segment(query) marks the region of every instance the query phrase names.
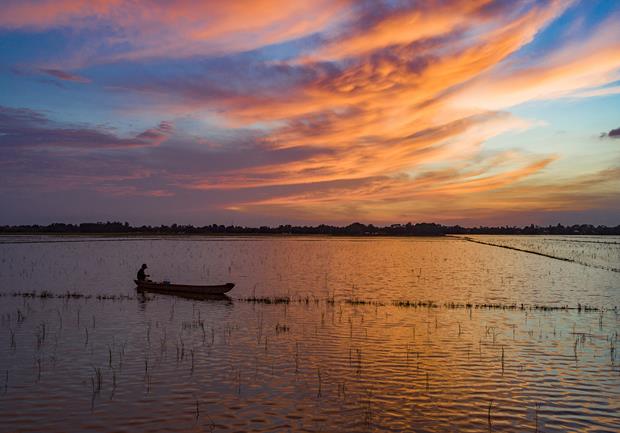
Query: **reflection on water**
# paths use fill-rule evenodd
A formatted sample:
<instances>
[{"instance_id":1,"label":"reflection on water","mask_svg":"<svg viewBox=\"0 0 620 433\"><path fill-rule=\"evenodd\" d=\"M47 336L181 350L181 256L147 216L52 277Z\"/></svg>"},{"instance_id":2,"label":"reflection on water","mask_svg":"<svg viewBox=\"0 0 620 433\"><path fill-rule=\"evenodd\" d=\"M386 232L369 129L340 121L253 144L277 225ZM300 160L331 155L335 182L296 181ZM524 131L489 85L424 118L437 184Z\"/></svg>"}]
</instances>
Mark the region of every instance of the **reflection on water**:
<instances>
[{"instance_id":1,"label":"reflection on water","mask_svg":"<svg viewBox=\"0 0 620 433\"><path fill-rule=\"evenodd\" d=\"M360 297L383 300L406 299L421 299L442 302L485 302L559 304L618 305L619 274L595 268L490 246L471 243L457 238L370 238L359 239L309 237L295 238L212 238L205 237L115 240L107 238L86 242L80 237L77 242L62 243L63 237L35 238L54 243L21 243L13 237L0 237L0 292L47 290L58 293L70 291L91 294L133 294L133 279L141 263L148 263L152 279L193 284L219 284L231 281L237 285L230 294L237 297L258 296L306 296L346 298ZM597 249L614 251L614 245L602 244Z\"/></svg>"},{"instance_id":2,"label":"reflection on water","mask_svg":"<svg viewBox=\"0 0 620 433\"><path fill-rule=\"evenodd\" d=\"M616 273L454 239L420 240L275 239L271 238L204 241L160 240L94 243L0 245L0 292L26 290L76 291L89 294L132 295L110 299L85 298L37 299L8 296L0 297L0 430L32 432L105 431L312 431L316 432L399 431L617 431L620 427L620 371L617 353L620 318L613 306L618 304L620 283ZM230 280L238 282L229 300L195 300L163 295L137 296L131 282L137 263L147 262L155 278L168 272L172 281L213 283ZM439 302L516 302L563 305L587 304L607 308L602 311L551 311L490 309L408 308L391 305L394 299L427 299ZM239 299L254 296L309 296L308 301L277 304L248 303ZM383 304L351 304L345 298L376 299Z\"/></svg>"}]
</instances>

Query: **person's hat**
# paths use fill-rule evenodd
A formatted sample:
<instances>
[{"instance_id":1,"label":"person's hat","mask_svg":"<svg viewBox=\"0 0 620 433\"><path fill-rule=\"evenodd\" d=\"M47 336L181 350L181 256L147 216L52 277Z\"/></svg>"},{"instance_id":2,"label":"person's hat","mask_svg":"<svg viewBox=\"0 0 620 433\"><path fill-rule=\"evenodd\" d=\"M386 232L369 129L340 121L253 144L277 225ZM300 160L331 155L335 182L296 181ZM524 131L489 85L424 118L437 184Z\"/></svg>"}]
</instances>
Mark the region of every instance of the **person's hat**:
<instances>
[{"instance_id":1,"label":"person's hat","mask_svg":"<svg viewBox=\"0 0 620 433\"><path fill-rule=\"evenodd\" d=\"M147 268L147 265L146 264L142 264L142 265L143 268Z\"/></svg>"}]
</instances>

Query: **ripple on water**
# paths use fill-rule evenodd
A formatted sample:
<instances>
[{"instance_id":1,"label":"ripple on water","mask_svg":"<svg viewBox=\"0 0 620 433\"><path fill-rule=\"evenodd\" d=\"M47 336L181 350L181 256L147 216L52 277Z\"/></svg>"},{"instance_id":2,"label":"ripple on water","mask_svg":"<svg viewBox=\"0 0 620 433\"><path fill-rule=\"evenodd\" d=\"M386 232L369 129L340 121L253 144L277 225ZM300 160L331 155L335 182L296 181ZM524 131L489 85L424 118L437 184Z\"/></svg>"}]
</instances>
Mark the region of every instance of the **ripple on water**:
<instances>
[{"instance_id":1,"label":"ripple on water","mask_svg":"<svg viewBox=\"0 0 620 433\"><path fill-rule=\"evenodd\" d=\"M168 263L175 275L223 280L245 274L235 296L314 295L320 302L268 305L243 302L202 302L155 295L150 300L40 299L1 297L0 309L0 425L8 431L41 432L106 431L192 432L196 431L251 432L289 431L489 431L489 406L492 431L607 431L620 430L620 373L617 352L620 318L614 309L601 312L505 310L497 309L402 308L390 305L352 305L342 299L428 299L438 302L508 302L617 305L619 280L616 274L508 250L454 240L300 241L247 240L225 243L166 241L104 243L94 257L87 257L88 244L30 246L0 245L6 267L0 275L0 284L33 284L44 280L28 263L41 261L57 293L76 287L74 268L84 281L84 291L96 294L104 274L108 276L105 293L133 294L124 282L134 271L134 262L144 256L158 270ZM185 264L180 258L190 255L194 258ZM235 263L228 275L228 259ZM334 295L334 304L323 300Z\"/></svg>"}]
</instances>

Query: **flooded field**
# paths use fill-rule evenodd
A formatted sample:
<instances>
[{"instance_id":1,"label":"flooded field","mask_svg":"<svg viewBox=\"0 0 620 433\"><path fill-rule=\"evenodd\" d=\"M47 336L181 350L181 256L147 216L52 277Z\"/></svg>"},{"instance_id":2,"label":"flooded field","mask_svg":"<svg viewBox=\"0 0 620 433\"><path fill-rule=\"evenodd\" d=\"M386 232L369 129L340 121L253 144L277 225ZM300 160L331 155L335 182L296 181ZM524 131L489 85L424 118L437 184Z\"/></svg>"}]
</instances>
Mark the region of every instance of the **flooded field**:
<instances>
[{"instance_id":1,"label":"flooded field","mask_svg":"<svg viewBox=\"0 0 620 433\"><path fill-rule=\"evenodd\" d=\"M620 272L620 237L614 236L603 237L599 236L471 236L472 240L484 243L530 252L535 254L548 256L562 260L575 262L588 266Z\"/></svg>"},{"instance_id":2,"label":"flooded field","mask_svg":"<svg viewBox=\"0 0 620 433\"><path fill-rule=\"evenodd\" d=\"M0 430L27 432L129 431L224 432L506 431L511 432L619 431L620 427L620 369L617 351L620 326L620 273L614 271L619 238L480 237L464 238L349 239L341 238L204 238L128 239L68 237L0 237ZM162 295L139 296L131 279L144 261L153 279L192 283L237 283L229 298L221 300L194 300ZM494 246L489 243L561 257L570 261Z\"/></svg>"}]
</instances>

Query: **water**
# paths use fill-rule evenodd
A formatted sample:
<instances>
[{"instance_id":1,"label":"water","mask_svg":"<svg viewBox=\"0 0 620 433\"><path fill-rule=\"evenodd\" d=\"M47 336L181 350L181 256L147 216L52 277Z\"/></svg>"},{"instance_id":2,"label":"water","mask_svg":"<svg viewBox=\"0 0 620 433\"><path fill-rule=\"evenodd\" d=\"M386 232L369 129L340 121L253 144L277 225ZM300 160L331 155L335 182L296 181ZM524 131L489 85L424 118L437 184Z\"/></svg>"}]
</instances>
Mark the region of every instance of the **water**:
<instances>
[{"instance_id":1,"label":"water","mask_svg":"<svg viewBox=\"0 0 620 433\"><path fill-rule=\"evenodd\" d=\"M583 265L453 238L361 239L329 238L250 238L102 239L43 237L4 237L0 239L0 397L0 430L29 432L110 431L258 431L433 431L617 431L620 427L620 371L617 354L619 321L620 274L597 266L615 254L613 243L588 243L579 258ZM198 301L160 295L137 297L131 280L142 262L148 263L152 278L182 282L237 283L230 300ZM558 253L561 240L553 238L494 237L511 246ZM61 294L70 291L91 296L82 298L29 298L10 294L36 290ZM518 308L451 308L444 303L518 304ZM521 305L590 306L599 310L540 310ZM289 297L292 302L279 304L251 303L245 297ZM433 308L408 308L394 305L401 300L436 302ZM610 237L589 240L610 242Z\"/></svg>"}]
</instances>

